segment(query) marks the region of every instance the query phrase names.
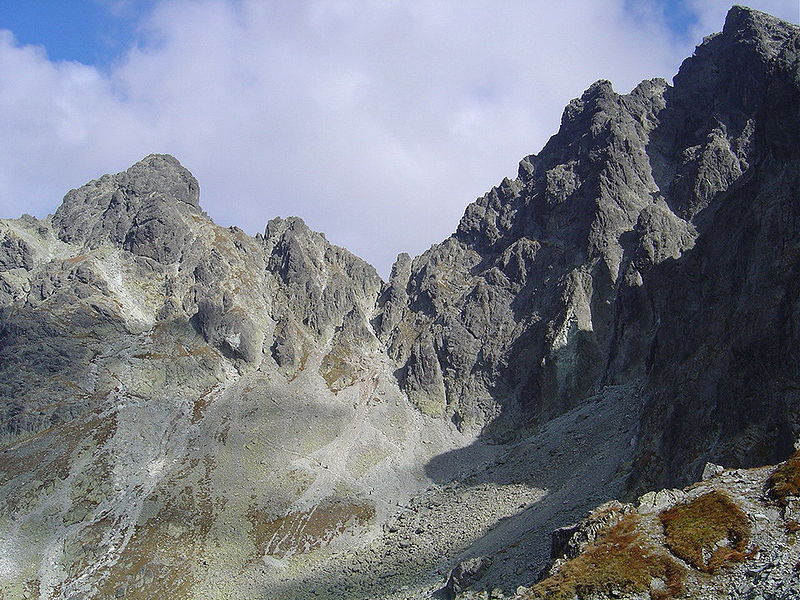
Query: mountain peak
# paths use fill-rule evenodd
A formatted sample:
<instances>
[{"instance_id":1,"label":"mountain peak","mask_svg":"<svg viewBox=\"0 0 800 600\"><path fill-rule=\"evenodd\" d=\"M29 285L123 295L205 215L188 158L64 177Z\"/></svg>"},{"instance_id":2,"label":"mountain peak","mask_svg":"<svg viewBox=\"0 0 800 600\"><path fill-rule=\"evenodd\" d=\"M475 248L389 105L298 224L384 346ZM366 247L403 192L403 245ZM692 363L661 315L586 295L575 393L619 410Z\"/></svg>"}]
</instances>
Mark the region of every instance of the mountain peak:
<instances>
[{"instance_id":1,"label":"mountain peak","mask_svg":"<svg viewBox=\"0 0 800 600\"><path fill-rule=\"evenodd\" d=\"M156 194L168 201L177 201L199 208L199 184L193 175L174 157L168 154L150 154L134 164L125 171L114 176L119 185L146 199L152 195Z\"/></svg>"},{"instance_id":2,"label":"mountain peak","mask_svg":"<svg viewBox=\"0 0 800 600\"><path fill-rule=\"evenodd\" d=\"M769 14L743 5L734 5L728 11L723 28L723 32L734 31L740 31L748 29L753 31L757 30L784 29L792 24Z\"/></svg>"},{"instance_id":3,"label":"mountain peak","mask_svg":"<svg viewBox=\"0 0 800 600\"><path fill-rule=\"evenodd\" d=\"M178 239L185 240L189 231L185 216L202 214L199 204L199 184L192 174L172 156L163 154L150 154L126 170L114 175L105 175L69 192L52 218L56 233L63 241L82 244L90 248L110 243L155 260L171 262L179 257Z\"/></svg>"},{"instance_id":4,"label":"mountain peak","mask_svg":"<svg viewBox=\"0 0 800 600\"><path fill-rule=\"evenodd\" d=\"M784 45L786 41L798 33L798 26L770 15L747 7L737 5L732 7L727 14L722 33L724 38L737 42L753 43L761 55L770 58L776 55Z\"/></svg>"}]
</instances>

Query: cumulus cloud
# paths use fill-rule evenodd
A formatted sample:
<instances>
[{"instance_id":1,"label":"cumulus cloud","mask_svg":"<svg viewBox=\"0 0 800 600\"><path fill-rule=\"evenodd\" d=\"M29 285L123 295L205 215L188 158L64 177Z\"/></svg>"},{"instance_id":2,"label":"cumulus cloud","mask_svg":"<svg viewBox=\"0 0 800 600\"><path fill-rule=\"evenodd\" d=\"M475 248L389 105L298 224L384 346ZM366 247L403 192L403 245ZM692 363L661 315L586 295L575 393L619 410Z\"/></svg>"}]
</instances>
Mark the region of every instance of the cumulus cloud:
<instances>
[{"instance_id":1,"label":"cumulus cloud","mask_svg":"<svg viewBox=\"0 0 800 600\"><path fill-rule=\"evenodd\" d=\"M41 48L19 46L10 32L0 32L0 131L6 146L0 161L0 216L12 217L24 212L41 215L54 210L65 191L105 172L117 172L150 152L168 152L179 158L201 181L201 204L221 225L237 224L253 234L272 216L298 215L335 242L364 257L386 274L397 251L419 252L452 232L466 204L508 175L513 176L520 157L539 150L558 125L563 106L599 77L613 80L617 90L627 92L644 77L671 76L702 34L721 28L724 11L710 8L715 2L691 0L698 19L698 39L676 41L655 10L633 9L626 0L574 0L567 2L403 0L326 0L299 2L169 0L155 4L139 23L137 42L108 71L69 62L50 62Z\"/></svg>"}]
</instances>

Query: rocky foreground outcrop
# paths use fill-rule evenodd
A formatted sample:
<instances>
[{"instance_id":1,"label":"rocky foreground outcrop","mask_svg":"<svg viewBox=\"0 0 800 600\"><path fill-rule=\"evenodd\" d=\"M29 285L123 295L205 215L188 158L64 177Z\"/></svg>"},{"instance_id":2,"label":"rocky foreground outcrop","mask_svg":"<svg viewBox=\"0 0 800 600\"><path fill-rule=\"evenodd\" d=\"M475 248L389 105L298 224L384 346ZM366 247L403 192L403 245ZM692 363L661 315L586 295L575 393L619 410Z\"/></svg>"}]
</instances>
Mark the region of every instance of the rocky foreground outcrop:
<instances>
[{"instance_id":1,"label":"rocky foreground outcrop","mask_svg":"<svg viewBox=\"0 0 800 600\"><path fill-rule=\"evenodd\" d=\"M423 598L449 591L498 597L584 594L573 585L582 560L615 564L608 535L644 565L641 578L600 592L652 598L702 594L722 580L730 597L745 598L761 589L782 594L791 572L764 563L772 551L792 557L790 519L757 495L770 469L742 470L786 459L800 433L797 314L800 303L800 29L757 11L734 6L721 33L706 38L673 81L647 80L624 96L600 80L566 108L559 131L538 154L522 159L518 173L467 207L454 235L417 258L400 255L386 283L370 265L311 230L299 218L275 219L256 237L214 224L201 208L198 182L174 157L152 154L122 173L104 176L68 193L54 216L0 221L0 595L6 598ZM697 499L737 520L744 510L748 521L693 555L669 547L667 521L680 523ZM547 581L535 584L550 557L550 531L580 519L594 506L696 481L708 461L733 468L691 490L634 505L608 504L575 531L560 533L561 557Z\"/></svg>"},{"instance_id":2,"label":"rocky foreground outcrop","mask_svg":"<svg viewBox=\"0 0 800 600\"><path fill-rule=\"evenodd\" d=\"M648 492L629 505L614 500L601 505L578 523L556 530L552 537L552 561L539 582L531 586L521 586L508 596L499 588L477 592L469 590L470 585L480 580L481 568L491 562L485 558L474 558L461 564L451 573L448 585L450 595L461 600L480 600L512 598L516 600L570 600L575 597L596 599L627 598L666 600L674 598L728 598L790 600L800 596L800 548L797 537L800 530L800 452L780 465L749 469L727 469L708 463L702 480L686 488Z\"/></svg>"}]
</instances>

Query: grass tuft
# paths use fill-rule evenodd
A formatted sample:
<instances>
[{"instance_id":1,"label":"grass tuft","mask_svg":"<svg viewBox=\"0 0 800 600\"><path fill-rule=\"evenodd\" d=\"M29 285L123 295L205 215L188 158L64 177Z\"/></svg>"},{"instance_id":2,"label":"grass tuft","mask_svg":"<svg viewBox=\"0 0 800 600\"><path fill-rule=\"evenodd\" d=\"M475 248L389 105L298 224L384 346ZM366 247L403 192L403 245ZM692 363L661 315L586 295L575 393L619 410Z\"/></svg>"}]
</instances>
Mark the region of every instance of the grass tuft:
<instances>
[{"instance_id":1,"label":"grass tuft","mask_svg":"<svg viewBox=\"0 0 800 600\"><path fill-rule=\"evenodd\" d=\"M794 453L791 457L776 469L770 477L767 484L768 490L771 496L783 506L787 505L787 498L795 496L800 496L800 451Z\"/></svg>"},{"instance_id":2,"label":"grass tuft","mask_svg":"<svg viewBox=\"0 0 800 600\"><path fill-rule=\"evenodd\" d=\"M660 517L665 533L667 546L673 553L701 571L710 573L735 562L740 562L749 557L746 549L750 541L751 528L747 515L726 495L717 491L712 491L684 504L679 505L662 513Z\"/></svg>"},{"instance_id":3,"label":"grass tuft","mask_svg":"<svg viewBox=\"0 0 800 600\"><path fill-rule=\"evenodd\" d=\"M597 541L575 558L564 563L557 573L540 582L528 590L525 597L530 600L573 600L576 596L580 598L600 595L648 592L653 600L664 600L677 597L682 593L685 571L675 560L644 541L636 530L639 519L637 515L627 515L619 522L600 534ZM658 587L653 586L654 582L661 583Z\"/></svg>"}]
</instances>

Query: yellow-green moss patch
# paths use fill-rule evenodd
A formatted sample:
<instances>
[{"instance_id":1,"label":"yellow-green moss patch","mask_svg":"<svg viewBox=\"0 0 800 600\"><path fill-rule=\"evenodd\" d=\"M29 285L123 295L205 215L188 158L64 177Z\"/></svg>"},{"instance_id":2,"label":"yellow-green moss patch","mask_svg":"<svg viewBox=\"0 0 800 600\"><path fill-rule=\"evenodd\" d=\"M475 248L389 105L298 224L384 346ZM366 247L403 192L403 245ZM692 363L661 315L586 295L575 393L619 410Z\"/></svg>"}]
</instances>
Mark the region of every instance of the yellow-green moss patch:
<instances>
[{"instance_id":1,"label":"yellow-green moss patch","mask_svg":"<svg viewBox=\"0 0 800 600\"><path fill-rule=\"evenodd\" d=\"M794 496L800 496L800 452L795 452L789 459L776 469L769 479L767 485L770 495L777 500L780 504L785 505L788 498Z\"/></svg>"},{"instance_id":2,"label":"yellow-green moss patch","mask_svg":"<svg viewBox=\"0 0 800 600\"><path fill-rule=\"evenodd\" d=\"M679 505L662 513L660 517L665 533L667 546L674 554L687 562L700 571L711 572L735 562L739 562L747 558L746 550L750 540L751 528L747 516L731 498L719 491L712 491L684 504Z\"/></svg>"}]
</instances>

